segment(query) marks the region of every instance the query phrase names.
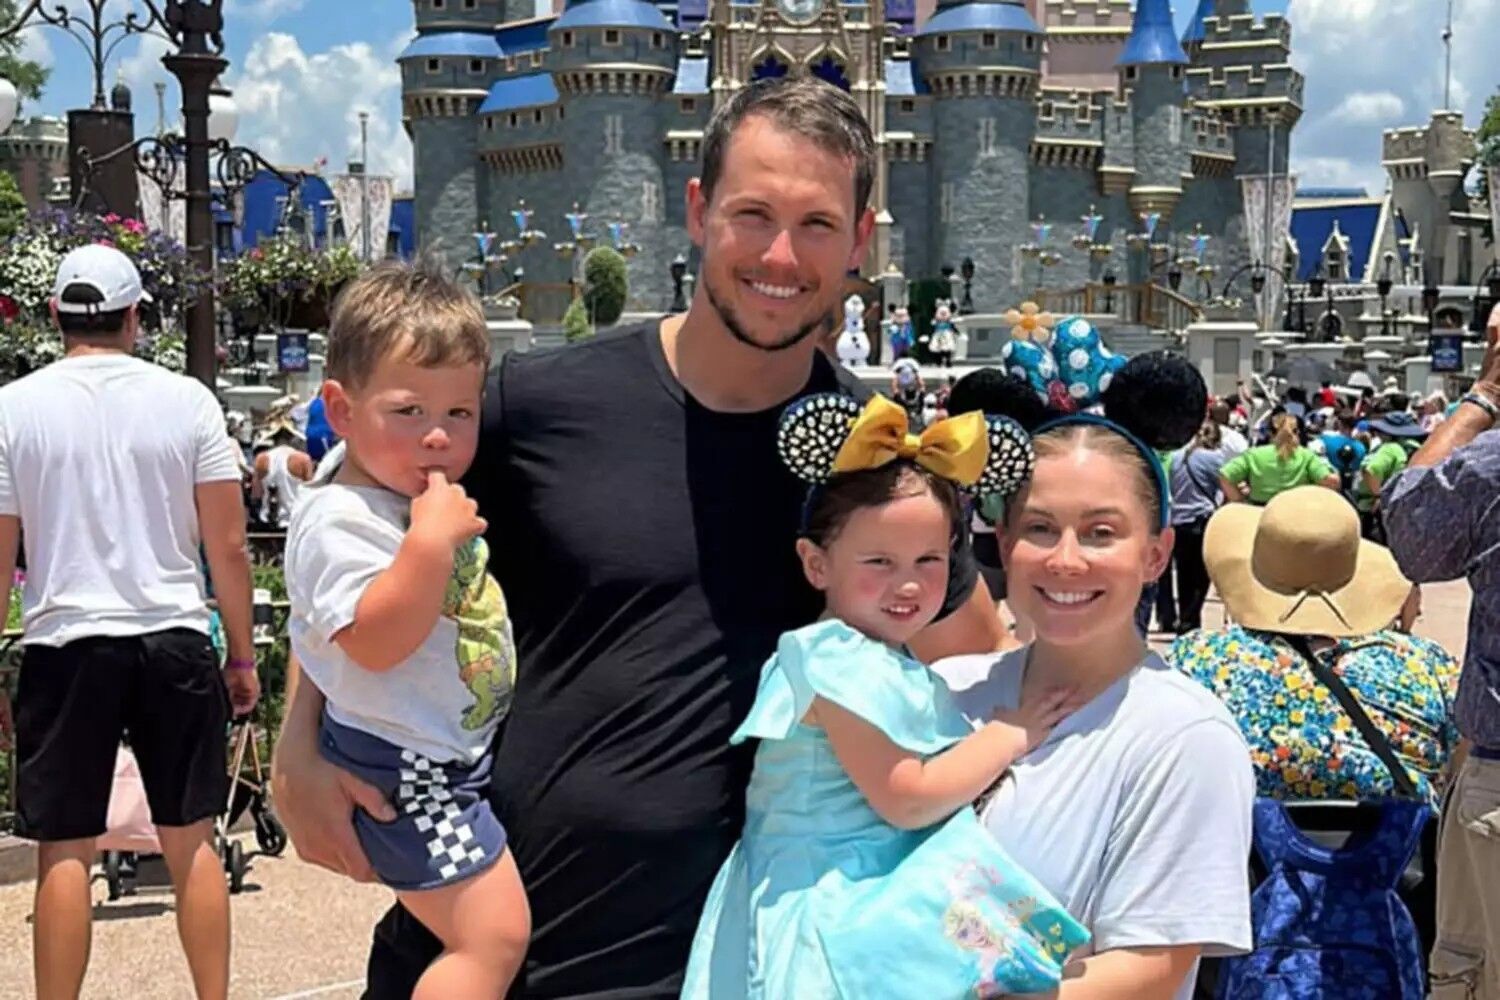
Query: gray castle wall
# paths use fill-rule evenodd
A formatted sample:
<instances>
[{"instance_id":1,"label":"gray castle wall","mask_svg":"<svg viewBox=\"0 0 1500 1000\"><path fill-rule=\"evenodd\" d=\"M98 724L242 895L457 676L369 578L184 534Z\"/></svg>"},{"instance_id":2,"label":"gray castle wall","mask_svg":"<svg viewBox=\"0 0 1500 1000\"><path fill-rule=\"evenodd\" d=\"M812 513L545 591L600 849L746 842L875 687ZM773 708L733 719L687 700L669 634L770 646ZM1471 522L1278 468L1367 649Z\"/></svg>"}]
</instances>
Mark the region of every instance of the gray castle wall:
<instances>
[{"instance_id":1,"label":"gray castle wall","mask_svg":"<svg viewBox=\"0 0 1500 1000\"><path fill-rule=\"evenodd\" d=\"M418 118L410 121L414 154L415 209L417 230L422 244L436 249L446 257L452 266L472 256L473 233L479 220L479 207L488 202L486 172L478 158L475 120L468 118Z\"/></svg>"}]
</instances>

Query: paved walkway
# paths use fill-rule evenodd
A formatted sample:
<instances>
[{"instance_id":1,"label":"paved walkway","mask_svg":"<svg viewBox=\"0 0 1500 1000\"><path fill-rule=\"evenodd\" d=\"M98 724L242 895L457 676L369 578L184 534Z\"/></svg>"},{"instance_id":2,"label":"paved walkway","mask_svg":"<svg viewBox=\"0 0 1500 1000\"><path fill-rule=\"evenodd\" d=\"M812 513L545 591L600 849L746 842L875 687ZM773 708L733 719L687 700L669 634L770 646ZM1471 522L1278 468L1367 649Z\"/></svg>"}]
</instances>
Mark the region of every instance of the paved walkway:
<instances>
[{"instance_id":1,"label":"paved walkway","mask_svg":"<svg viewBox=\"0 0 1500 1000\"><path fill-rule=\"evenodd\" d=\"M359 995L371 927L392 898L384 888L351 883L293 859L290 850L282 859L254 857L245 892L233 898L234 934L233 997L261 1000L303 998L353 998ZM87 998L186 998L192 996L186 969L177 945L170 889L159 864L145 869L137 894L110 903L102 880L95 885L96 910L93 959L83 995ZM32 997L30 962L31 884L0 886L0 983L0 997ZM1425 588L1425 611L1416 631L1438 640L1461 657L1469 602L1467 584L1455 583ZM1205 624L1211 627L1222 623L1222 607L1213 600L1205 610ZM1169 637L1156 637L1158 647Z\"/></svg>"}]
</instances>

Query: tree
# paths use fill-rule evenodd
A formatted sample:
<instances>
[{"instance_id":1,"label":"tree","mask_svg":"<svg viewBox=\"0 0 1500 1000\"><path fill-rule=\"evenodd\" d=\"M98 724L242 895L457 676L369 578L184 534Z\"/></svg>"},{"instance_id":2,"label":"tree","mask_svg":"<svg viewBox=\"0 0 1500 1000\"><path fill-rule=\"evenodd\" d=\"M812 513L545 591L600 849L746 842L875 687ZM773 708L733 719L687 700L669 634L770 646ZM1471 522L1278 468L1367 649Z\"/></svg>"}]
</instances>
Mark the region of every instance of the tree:
<instances>
[{"instance_id":1,"label":"tree","mask_svg":"<svg viewBox=\"0 0 1500 1000\"><path fill-rule=\"evenodd\" d=\"M10 81L24 99L37 100L50 75L50 70L35 62L21 58L21 52L23 41L20 35L14 35L0 42L0 76ZM17 0L0 0L0 26L9 26L15 22L17 15Z\"/></svg>"},{"instance_id":2,"label":"tree","mask_svg":"<svg viewBox=\"0 0 1500 1000\"><path fill-rule=\"evenodd\" d=\"M570 304L562 319L562 327L566 341L572 343L588 339L594 335L582 297L575 297Z\"/></svg>"},{"instance_id":3,"label":"tree","mask_svg":"<svg viewBox=\"0 0 1500 1000\"><path fill-rule=\"evenodd\" d=\"M1476 133L1478 177L1477 187L1480 198L1487 201L1490 197L1500 197L1500 192L1490 192L1487 167L1500 166L1500 89L1487 100L1484 117ZM1492 232L1487 223L1485 236L1492 241L1499 235Z\"/></svg>"},{"instance_id":4,"label":"tree","mask_svg":"<svg viewBox=\"0 0 1500 1000\"><path fill-rule=\"evenodd\" d=\"M625 257L612 247L595 247L585 258L583 268L584 285L583 300L589 316L597 327L607 327L616 322L623 313L627 298L627 267Z\"/></svg>"},{"instance_id":5,"label":"tree","mask_svg":"<svg viewBox=\"0 0 1500 1000\"><path fill-rule=\"evenodd\" d=\"M0 170L0 241L4 241L15 235L27 219L28 209L24 198L14 178L8 171Z\"/></svg>"}]
</instances>

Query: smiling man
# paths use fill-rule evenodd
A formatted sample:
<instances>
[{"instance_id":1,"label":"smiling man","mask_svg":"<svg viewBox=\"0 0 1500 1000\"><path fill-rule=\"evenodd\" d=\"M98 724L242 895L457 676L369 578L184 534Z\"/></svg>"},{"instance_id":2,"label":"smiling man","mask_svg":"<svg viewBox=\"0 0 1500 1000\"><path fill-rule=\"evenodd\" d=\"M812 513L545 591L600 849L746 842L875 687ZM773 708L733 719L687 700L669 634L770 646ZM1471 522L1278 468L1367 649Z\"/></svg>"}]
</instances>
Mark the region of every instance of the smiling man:
<instances>
[{"instance_id":1,"label":"smiling man","mask_svg":"<svg viewBox=\"0 0 1500 1000\"><path fill-rule=\"evenodd\" d=\"M676 998L701 905L719 866L740 833L752 750L727 743L753 700L760 671L781 633L814 621L821 601L802 579L794 547L805 489L778 461L776 423L788 402L815 391L864 392L816 347L840 309L844 276L863 260L874 222L868 204L877 153L869 128L850 96L815 79L766 82L739 92L721 108L705 134L703 173L687 190L689 232L702 251L701 281L688 313L557 351L506 356L488 388L477 462L464 483L490 525L491 569L508 594L520 663L514 704L496 742L492 797L530 895L534 932L518 997ZM314 742L322 697L304 682L296 687L276 762L276 801L302 858L360 877L369 873L348 823L353 804L379 807L372 790L320 760ZM958 540L945 607L955 612L918 638L924 657L997 648L999 627L964 540ZM371 956L367 997L404 997L440 946L417 921L398 907L381 922Z\"/></svg>"}]
</instances>

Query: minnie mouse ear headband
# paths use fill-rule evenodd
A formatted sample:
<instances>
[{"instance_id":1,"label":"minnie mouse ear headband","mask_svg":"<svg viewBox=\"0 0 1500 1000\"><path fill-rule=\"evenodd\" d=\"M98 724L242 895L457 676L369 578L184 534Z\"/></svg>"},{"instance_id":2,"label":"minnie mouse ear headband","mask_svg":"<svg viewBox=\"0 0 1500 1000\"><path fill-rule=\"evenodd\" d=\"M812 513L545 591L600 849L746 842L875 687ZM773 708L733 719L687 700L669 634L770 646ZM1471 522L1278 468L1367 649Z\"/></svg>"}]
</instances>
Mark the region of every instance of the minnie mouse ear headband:
<instances>
[{"instance_id":1,"label":"minnie mouse ear headband","mask_svg":"<svg viewBox=\"0 0 1500 1000\"><path fill-rule=\"evenodd\" d=\"M1028 303L1014 318L1013 338L1002 350L1001 356L1013 386L1025 385L1046 407L1039 423L1026 423L1033 436L1063 426L1092 425L1104 427L1131 442L1154 474L1159 498L1158 527L1170 524L1170 489L1160 453L1174 451L1192 439L1207 412L1207 387L1198 371L1182 357L1162 350L1125 359L1108 350L1094 325L1080 316L1065 317L1048 330L1049 314L1039 313ZM1102 416L1084 411L1102 407Z\"/></svg>"},{"instance_id":2,"label":"minnie mouse ear headband","mask_svg":"<svg viewBox=\"0 0 1500 1000\"><path fill-rule=\"evenodd\" d=\"M1034 458L1029 436L1014 420L973 412L937 421L919 435L910 434L906 410L883 396L875 396L862 406L850 397L832 392L806 397L789 406L781 420L778 435L778 451L784 464L797 476L815 487L828 481L834 474L879 468L896 459L907 459L939 476L982 493L1013 494L1028 478Z\"/></svg>"}]
</instances>

